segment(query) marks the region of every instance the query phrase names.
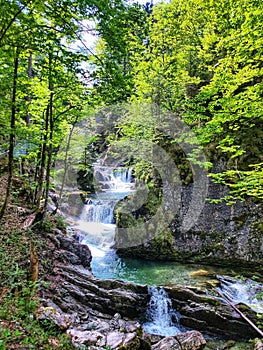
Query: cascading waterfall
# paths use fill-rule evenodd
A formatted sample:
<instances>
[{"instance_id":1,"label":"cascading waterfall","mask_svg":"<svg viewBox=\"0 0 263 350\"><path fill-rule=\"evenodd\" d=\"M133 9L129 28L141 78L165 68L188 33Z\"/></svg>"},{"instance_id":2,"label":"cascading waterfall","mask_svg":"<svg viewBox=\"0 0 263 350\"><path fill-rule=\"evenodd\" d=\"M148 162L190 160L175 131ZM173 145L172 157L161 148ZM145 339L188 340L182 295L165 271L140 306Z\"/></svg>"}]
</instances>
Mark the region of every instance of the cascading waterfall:
<instances>
[{"instance_id":1,"label":"cascading waterfall","mask_svg":"<svg viewBox=\"0 0 263 350\"><path fill-rule=\"evenodd\" d=\"M102 165L99 162L94 165L94 179L96 191L96 195L91 196L84 206L76 227L83 235L82 243L88 245L91 250L93 258L93 265L98 264L103 267L106 262L98 259L105 257L106 254L112 254L116 259L116 254L109 248L114 242L115 227L114 222L114 208L117 202L133 191L132 174L132 169L120 167L115 168ZM98 266L94 266L94 272Z\"/></svg>"},{"instance_id":2,"label":"cascading waterfall","mask_svg":"<svg viewBox=\"0 0 263 350\"><path fill-rule=\"evenodd\" d=\"M92 260L91 265L94 275L100 278L114 278L148 284L157 283L163 284L168 283L178 283L179 276L182 284L189 283L190 272L197 270L199 267L193 267L189 268L175 265L171 268L171 263L164 264L158 263L158 268L156 263L125 259L120 259L111 247L114 242L115 228L113 211L117 202L133 192L132 173L131 169L107 167L98 163L94 165L94 176L96 187L96 195L91 196L84 206L80 217L75 227L81 232L83 238L81 243L89 245L92 255ZM143 325L147 332L154 334L165 336L175 335L183 331L179 326L179 315L172 307L172 303L163 287L150 287L149 290L151 297L147 314L147 322ZM263 304L259 305L258 298L258 292L262 292L262 285L255 285L255 282L248 283L248 279L243 285L240 280L236 281L232 280L228 281L222 278L221 283L222 290L233 302L244 302L259 312L263 312ZM153 282L154 275L160 275L162 279L157 282ZM177 279L173 280L176 270L178 273ZM157 268L161 273L155 274ZM192 278L190 283L194 283Z\"/></svg>"},{"instance_id":3,"label":"cascading waterfall","mask_svg":"<svg viewBox=\"0 0 263 350\"><path fill-rule=\"evenodd\" d=\"M132 169L120 168L114 168L96 165L94 167L94 177L96 185L97 191L95 198L90 198L87 203L84 207L80 217L81 222L96 222L106 224L112 224L114 221L114 217L113 213L116 202L122 198L127 194L131 192Z\"/></svg>"},{"instance_id":4,"label":"cascading waterfall","mask_svg":"<svg viewBox=\"0 0 263 350\"><path fill-rule=\"evenodd\" d=\"M113 212L115 203L114 201L110 201L92 200L90 199L86 205L85 205L80 217L80 220L84 222L98 222L106 224L110 224L113 223Z\"/></svg>"},{"instance_id":5,"label":"cascading waterfall","mask_svg":"<svg viewBox=\"0 0 263 350\"><path fill-rule=\"evenodd\" d=\"M98 192L105 191L122 193L127 191L129 192L131 188L132 176L132 169L128 168L116 167L118 168L103 166L102 167L99 163L94 165L94 177L96 185Z\"/></svg>"},{"instance_id":6,"label":"cascading waterfall","mask_svg":"<svg viewBox=\"0 0 263 350\"><path fill-rule=\"evenodd\" d=\"M166 292L163 287L151 286L153 287L149 287L149 292L151 296L148 308L147 315L147 321L144 325L144 329L151 334L166 336L170 336L175 335L182 332L179 328L179 316L177 312L172 308L172 303Z\"/></svg>"}]
</instances>

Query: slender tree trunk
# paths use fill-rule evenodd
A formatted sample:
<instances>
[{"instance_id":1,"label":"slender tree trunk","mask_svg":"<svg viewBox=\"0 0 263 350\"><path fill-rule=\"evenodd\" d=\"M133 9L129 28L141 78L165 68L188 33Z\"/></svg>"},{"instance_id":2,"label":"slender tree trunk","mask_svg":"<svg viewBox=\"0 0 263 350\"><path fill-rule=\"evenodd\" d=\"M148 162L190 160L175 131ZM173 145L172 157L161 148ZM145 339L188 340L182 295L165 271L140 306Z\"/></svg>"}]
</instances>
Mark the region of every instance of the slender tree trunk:
<instances>
[{"instance_id":1,"label":"slender tree trunk","mask_svg":"<svg viewBox=\"0 0 263 350\"><path fill-rule=\"evenodd\" d=\"M56 207L53 213L54 214L56 213L58 209L61 202L63 192L65 184L68 168L68 156L70 145L70 144L75 126L75 123L74 123L71 128L68 136L65 153L64 162L64 169L62 181L59 193L59 197L57 202L56 203Z\"/></svg>"},{"instance_id":2,"label":"slender tree trunk","mask_svg":"<svg viewBox=\"0 0 263 350\"><path fill-rule=\"evenodd\" d=\"M50 185L50 177L52 160L53 144L52 145L53 137L54 126L53 113L53 96L54 98L53 85L52 73L53 65L53 52L52 48L50 48L49 57L49 77L48 75L49 87L50 95L48 108L48 112L46 121L47 125L47 138L48 146L46 143L47 158L46 171L45 180L46 184L45 191L45 198L43 212L45 218L45 216L48 202L49 191Z\"/></svg>"},{"instance_id":3,"label":"slender tree trunk","mask_svg":"<svg viewBox=\"0 0 263 350\"><path fill-rule=\"evenodd\" d=\"M37 201L38 185L38 179L40 171L40 167L42 152L42 145L40 145L38 150L36 159L35 160L35 164L36 164L34 172L34 187L35 185L34 194L34 198L33 202L35 205ZM40 141L42 144L42 137Z\"/></svg>"},{"instance_id":4,"label":"slender tree trunk","mask_svg":"<svg viewBox=\"0 0 263 350\"><path fill-rule=\"evenodd\" d=\"M53 148L53 143L52 145L53 137L54 126L53 117L53 93L52 91L50 95L49 112L49 123L50 129L49 138L48 155L46 171L46 183L45 194L44 213L45 214L46 212L48 201L50 185L50 177L52 160Z\"/></svg>"},{"instance_id":5,"label":"slender tree trunk","mask_svg":"<svg viewBox=\"0 0 263 350\"><path fill-rule=\"evenodd\" d=\"M28 58L28 63L27 74L29 79L31 79L33 78L32 65L32 60L33 56L31 51ZM21 157L20 165L20 169L21 175L24 175L25 173L25 169L26 157ZM28 111L25 116L25 121L28 128L30 125L31 120L30 119L30 114ZM28 94L25 98L28 104L31 102L31 98ZM28 143L26 140L26 153L28 150Z\"/></svg>"},{"instance_id":6,"label":"slender tree trunk","mask_svg":"<svg viewBox=\"0 0 263 350\"><path fill-rule=\"evenodd\" d=\"M8 168L8 177L6 191L5 199L0 211L0 220L2 219L5 213L6 208L10 197L12 185L13 171L14 154L15 134L16 111L16 102L17 84L18 74L19 54L18 50L17 48L15 52L14 65L13 85L12 94L12 102L11 113L10 128L9 145Z\"/></svg>"},{"instance_id":7,"label":"slender tree trunk","mask_svg":"<svg viewBox=\"0 0 263 350\"><path fill-rule=\"evenodd\" d=\"M47 153L48 132L49 128L49 113L50 111L49 104L46 109L45 117L44 132L43 142L41 152L41 158L39 170L39 174L37 182L37 190L35 204L36 204L37 208L39 208L43 190L43 185L45 177L45 169Z\"/></svg>"},{"instance_id":8,"label":"slender tree trunk","mask_svg":"<svg viewBox=\"0 0 263 350\"><path fill-rule=\"evenodd\" d=\"M33 74L32 67L33 55L31 51L28 58L28 63L27 74L29 79L31 79L33 78ZM30 119L30 115L29 111L26 115L25 122L26 120L26 124L29 128L31 120ZM25 99L29 103L31 102L31 98L29 94Z\"/></svg>"}]
</instances>

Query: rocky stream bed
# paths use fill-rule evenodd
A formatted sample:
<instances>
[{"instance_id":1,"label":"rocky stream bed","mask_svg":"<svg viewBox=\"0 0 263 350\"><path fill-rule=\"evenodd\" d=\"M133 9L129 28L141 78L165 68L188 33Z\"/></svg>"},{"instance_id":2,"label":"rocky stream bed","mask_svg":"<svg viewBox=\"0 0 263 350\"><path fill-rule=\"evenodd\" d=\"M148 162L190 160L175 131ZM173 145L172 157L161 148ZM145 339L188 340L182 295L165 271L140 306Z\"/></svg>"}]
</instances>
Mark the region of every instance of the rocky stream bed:
<instances>
[{"instance_id":1,"label":"rocky stream bed","mask_svg":"<svg viewBox=\"0 0 263 350\"><path fill-rule=\"evenodd\" d=\"M172 337L163 337L147 334L140 322L145 316L149 299L148 286L114 280L102 280L95 278L91 271L90 264L92 257L88 247L79 243L59 230L56 229L42 237L46 246L44 250L44 258L52 260L53 266L46 278L50 283L42 292L42 306L38 313L38 318L52 320L60 330L68 333L77 347L93 350L94 349L144 350L151 349L155 350L182 349L186 350L211 349L241 349L241 347L234 347L235 341L253 339L257 337L257 333L228 305L217 297L208 294L207 290L200 288L171 285L164 287L170 298L174 307L180 314L180 324L186 328L184 332ZM239 305L243 312L256 323L256 313L244 305ZM224 341L219 345L210 345L209 337L220 337ZM254 346L257 350L262 349L262 344L258 343ZM253 345L249 344L244 349L253 349Z\"/></svg>"}]
</instances>

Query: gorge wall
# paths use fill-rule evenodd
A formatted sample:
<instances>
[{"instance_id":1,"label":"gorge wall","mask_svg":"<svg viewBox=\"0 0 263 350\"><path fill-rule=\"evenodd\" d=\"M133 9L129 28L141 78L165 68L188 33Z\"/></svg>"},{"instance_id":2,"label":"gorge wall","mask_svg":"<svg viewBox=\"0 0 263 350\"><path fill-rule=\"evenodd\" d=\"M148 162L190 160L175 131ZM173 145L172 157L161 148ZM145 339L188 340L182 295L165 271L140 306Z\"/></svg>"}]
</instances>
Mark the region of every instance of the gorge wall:
<instances>
[{"instance_id":1,"label":"gorge wall","mask_svg":"<svg viewBox=\"0 0 263 350\"><path fill-rule=\"evenodd\" d=\"M222 265L232 265L236 263L247 266L252 265L263 266L263 221L262 217L263 209L262 204L256 204L251 201L241 202L232 205L228 205L224 202L213 204L208 201L194 203L195 209L201 213L186 232L181 229L183 221L191 203L193 192L193 184L181 186L181 196L178 212L174 214L172 219L167 218L169 225L165 222L162 232L159 227L160 223L153 220L154 211L150 204L146 204L131 214L122 213L121 209L116 209L117 224L116 243L117 251L119 255L138 257L148 259L170 260L186 262L195 262ZM207 198L219 199L227 195L227 189L223 186L209 182ZM144 221L144 225L140 225L141 230L139 234L142 237L134 240L132 228L139 222ZM156 200L155 210L160 210L160 201ZM142 242L133 247L132 241ZM123 201L127 202L137 199L127 198ZM153 204L152 196L148 193L148 198ZM166 215L164 206L162 215ZM166 196L173 195L169 192ZM138 235L138 230L133 233Z\"/></svg>"}]
</instances>

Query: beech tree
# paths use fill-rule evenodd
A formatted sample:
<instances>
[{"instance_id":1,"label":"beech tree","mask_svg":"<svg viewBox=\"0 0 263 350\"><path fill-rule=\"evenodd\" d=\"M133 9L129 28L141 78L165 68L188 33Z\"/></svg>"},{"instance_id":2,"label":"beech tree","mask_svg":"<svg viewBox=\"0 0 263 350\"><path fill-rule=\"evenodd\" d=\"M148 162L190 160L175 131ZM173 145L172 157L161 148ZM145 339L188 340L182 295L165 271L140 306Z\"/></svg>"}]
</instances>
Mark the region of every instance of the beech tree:
<instances>
[{"instance_id":1,"label":"beech tree","mask_svg":"<svg viewBox=\"0 0 263 350\"><path fill-rule=\"evenodd\" d=\"M192 128L211 163L218 162L222 165L219 173L215 174L211 171L212 180L228 185L231 194L225 199L230 203L237 198L243 200L249 196L255 199L262 199L262 142L263 138L262 107L262 34L261 27L263 12L263 4L256 0L229 1L225 0L214 1L200 0L191 0L187 3L180 0L174 0L169 3L161 3L154 6L144 25L144 39L140 38L134 43L128 42L127 50L130 56L130 97L125 99L137 103L153 103L162 108L178 115ZM107 62L100 86L106 86L108 90L105 94L113 103L124 99L114 99L110 87L111 81L105 77L118 71L113 64L118 55L111 46L103 41L98 48L98 57ZM140 135L141 131L140 127L136 128L136 121L132 131L134 135ZM113 78L113 86L118 87ZM126 134L128 125L125 125ZM118 139L122 138L119 132ZM127 91L124 86L122 91Z\"/></svg>"},{"instance_id":2,"label":"beech tree","mask_svg":"<svg viewBox=\"0 0 263 350\"><path fill-rule=\"evenodd\" d=\"M0 25L0 57L4 65L1 68L2 81L3 85L1 91L3 98L0 121L4 129L1 135L1 149L6 150L8 145L9 163L9 172L6 199L1 208L1 216L3 216L11 190L14 157L30 160L30 167L33 168L34 178L29 178L35 189L34 206L39 207L41 199L44 199L44 210L46 206L50 182L51 166L61 139L65 136L68 124L75 123L76 118L80 118L86 102L89 98L89 89L86 84L90 72L85 72L81 63L89 59L90 51L87 47L81 51L70 47L77 41L82 44L82 34L88 31L83 20L98 18L100 22L106 13L121 4L121 1L112 2L105 0L97 2L83 0L75 2L64 0L59 2L53 1L40 2L31 0L18 2L10 0L1 0L2 19Z\"/></svg>"}]
</instances>

